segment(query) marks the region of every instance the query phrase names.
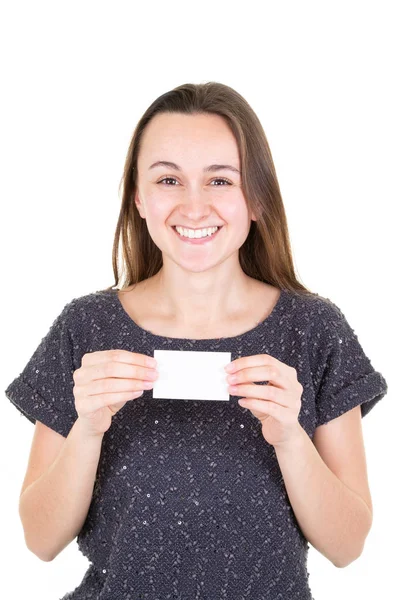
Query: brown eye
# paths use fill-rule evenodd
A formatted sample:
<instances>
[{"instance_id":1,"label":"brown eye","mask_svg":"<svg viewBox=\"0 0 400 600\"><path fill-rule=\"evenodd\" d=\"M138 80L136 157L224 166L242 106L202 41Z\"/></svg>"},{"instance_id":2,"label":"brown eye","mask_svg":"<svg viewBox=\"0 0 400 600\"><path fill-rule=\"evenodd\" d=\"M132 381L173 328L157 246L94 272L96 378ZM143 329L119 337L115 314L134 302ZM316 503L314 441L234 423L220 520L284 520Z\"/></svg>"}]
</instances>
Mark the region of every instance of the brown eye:
<instances>
[{"instance_id":1,"label":"brown eye","mask_svg":"<svg viewBox=\"0 0 400 600\"><path fill-rule=\"evenodd\" d=\"M212 180L213 181L221 181L229 185L232 185L230 181L224 178L217 178ZM175 178L171 177L166 177L164 178L158 182L157 182L158 184L162 183L167 180L177 181Z\"/></svg>"},{"instance_id":2,"label":"brown eye","mask_svg":"<svg viewBox=\"0 0 400 600\"><path fill-rule=\"evenodd\" d=\"M229 180L223 178L219 178L217 179L212 180L215 181L221 181L228 184L228 185L232 185L230 181L229 183Z\"/></svg>"},{"instance_id":3,"label":"brown eye","mask_svg":"<svg viewBox=\"0 0 400 600\"><path fill-rule=\"evenodd\" d=\"M175 181L177 180L171 177L166 177L164 178L158 182L156 183L160 184L158 183L162 183L167 180L171 180Z\"/></svg>"}]
</instances>

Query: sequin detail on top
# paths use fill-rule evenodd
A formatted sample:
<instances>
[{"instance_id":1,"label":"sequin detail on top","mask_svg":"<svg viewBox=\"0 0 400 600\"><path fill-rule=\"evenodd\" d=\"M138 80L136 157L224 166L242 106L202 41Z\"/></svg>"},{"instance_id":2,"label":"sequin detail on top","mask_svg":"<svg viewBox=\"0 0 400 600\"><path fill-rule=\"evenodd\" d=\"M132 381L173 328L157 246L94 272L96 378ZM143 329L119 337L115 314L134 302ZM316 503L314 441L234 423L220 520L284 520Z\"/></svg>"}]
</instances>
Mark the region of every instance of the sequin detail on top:
<instances>
[{"instance_id":1,"label":"sequin detail on top","mask_svg":"<svg viewBox=\"0 0 400 600\"><path fill-rule=\"evenodd\" d=\"M61 600L135 600L142 599L153 600L312 600L307 567L308 544L299 527L289 501L274 449L262 436L258 419L237 404L238 396L230 396L229 402L153 399L151 390L145 390L142 396L124 406L114 417L110 429L105 433L90 508L77 541L80 551L91 561L82 582ZM73 373L87 352L119 348L152 356L155 349L232 352L232 361L241 356L266 353L295 368L303 390L299 422L312 439L316 427L360 404L363 418L387 392L386 380L374 368L340 309L328 299L316 295L306 296L283 290L271 314L254 328L239 336L205 340L170 338L155 335L139 327L124 310L115 290L95 292L69 302L54 322L20 375L7 387L6 395L19 411L33 423L38 419L66 437L77 417L73 394Z\"/></svg>"}]
</instances>

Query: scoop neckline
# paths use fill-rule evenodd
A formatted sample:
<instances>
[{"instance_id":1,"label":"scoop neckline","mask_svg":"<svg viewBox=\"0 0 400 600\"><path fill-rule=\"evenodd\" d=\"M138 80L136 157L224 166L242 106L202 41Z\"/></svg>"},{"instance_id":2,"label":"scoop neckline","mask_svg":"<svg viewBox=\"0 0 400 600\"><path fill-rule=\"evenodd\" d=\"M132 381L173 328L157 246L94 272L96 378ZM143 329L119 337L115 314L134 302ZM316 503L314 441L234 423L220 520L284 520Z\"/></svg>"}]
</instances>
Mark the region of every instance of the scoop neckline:
<instances>
[{"instance_id":1,"label":"scoop neckline","mask_svg":"<svg viewBox=\"0 0 400 600\"><path fill-rule=\"evenodd\" d=\"M278 299L269 315L252 328L240 334L235 336L212 338L185 338L171 337L155 334L138 325L126 311L122 304L118 294L119 289L104 290L105 293L109 293L111 298L114 300L114 305L122 316L124 320L131 324L133 329L150 338L157 340L167 340L172 342L196 344L221 342L226 340L230 342L237 340L241 340L256 333L267 325L270 326L277 318L279 313L284 306L288 297L288 290L281 288L281 292Z\"/></svg>"}]
</instances>

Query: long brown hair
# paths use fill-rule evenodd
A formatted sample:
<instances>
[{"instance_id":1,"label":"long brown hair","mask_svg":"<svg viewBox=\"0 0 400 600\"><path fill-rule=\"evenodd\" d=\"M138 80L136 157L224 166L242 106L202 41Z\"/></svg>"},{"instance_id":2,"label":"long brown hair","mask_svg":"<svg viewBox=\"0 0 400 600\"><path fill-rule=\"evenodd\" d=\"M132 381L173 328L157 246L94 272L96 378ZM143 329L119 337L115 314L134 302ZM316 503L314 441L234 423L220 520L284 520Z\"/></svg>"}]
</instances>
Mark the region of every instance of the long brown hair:
<instances>
[{"instance_id":1,"label":"long brown hair","mask_svg":"<svg viewBox=\"0 0 400 600\"><path fill-rule=\"evenodd\" d=\"M207 113L223 117L234 135L238 145L242 175L242 190L247 202L257 221L252 221L247 239L239 250L239 261L242 269L248 276L280 288L297 293L314 294L296 278L293 262L286 216L275 169L268 142L262 126L254 111L243 97L229 86L216 82L198 84L186 83L163 94L150 105L136 126L127 153L123 174L119 188L123 185L122 203L114 237L112 260L115 284L105 289L110 290L116 287L122 290L156 274L162 266L162 254L151 238L145 220L141 218L134 200L136 191L137 161L144 130L154 116L163 113L179 113L193 115ZM119 249L122 243L122 263L120 266Z\"/></svg>"}]
</instances>

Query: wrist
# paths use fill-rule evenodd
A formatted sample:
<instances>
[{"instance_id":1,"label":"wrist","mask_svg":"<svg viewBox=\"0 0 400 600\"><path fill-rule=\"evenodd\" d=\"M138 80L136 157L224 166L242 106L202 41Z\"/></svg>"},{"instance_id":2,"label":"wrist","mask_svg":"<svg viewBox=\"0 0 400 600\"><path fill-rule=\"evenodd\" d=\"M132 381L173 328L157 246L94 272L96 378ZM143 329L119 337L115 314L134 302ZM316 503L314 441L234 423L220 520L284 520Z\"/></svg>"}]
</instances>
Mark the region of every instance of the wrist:
<instances>
[{"instance_id":1,"label":"wrist","mask_svg":"<svg viewBox=\"0 0 400 600\"><path fill-rule=\"evenodd\" d=\"M274 445L275 453L292 453L297 451L303 446L305 439L309 440L309 436L298 421L291 435L284 441Z\"/></svg>"},{"instance_id":2,"label":"wrist","mask_svg":"<svg viewBox=\"0 0 400 600\"><path fill-rule=\"evenodd\" d=\"M75 423L75 426L78 431L80 436L87 440L99 441L101 442L104 436L104 432L95 432L91 431L85 420L78 416L78 417Z\"/></svg>"}]
</instances>

